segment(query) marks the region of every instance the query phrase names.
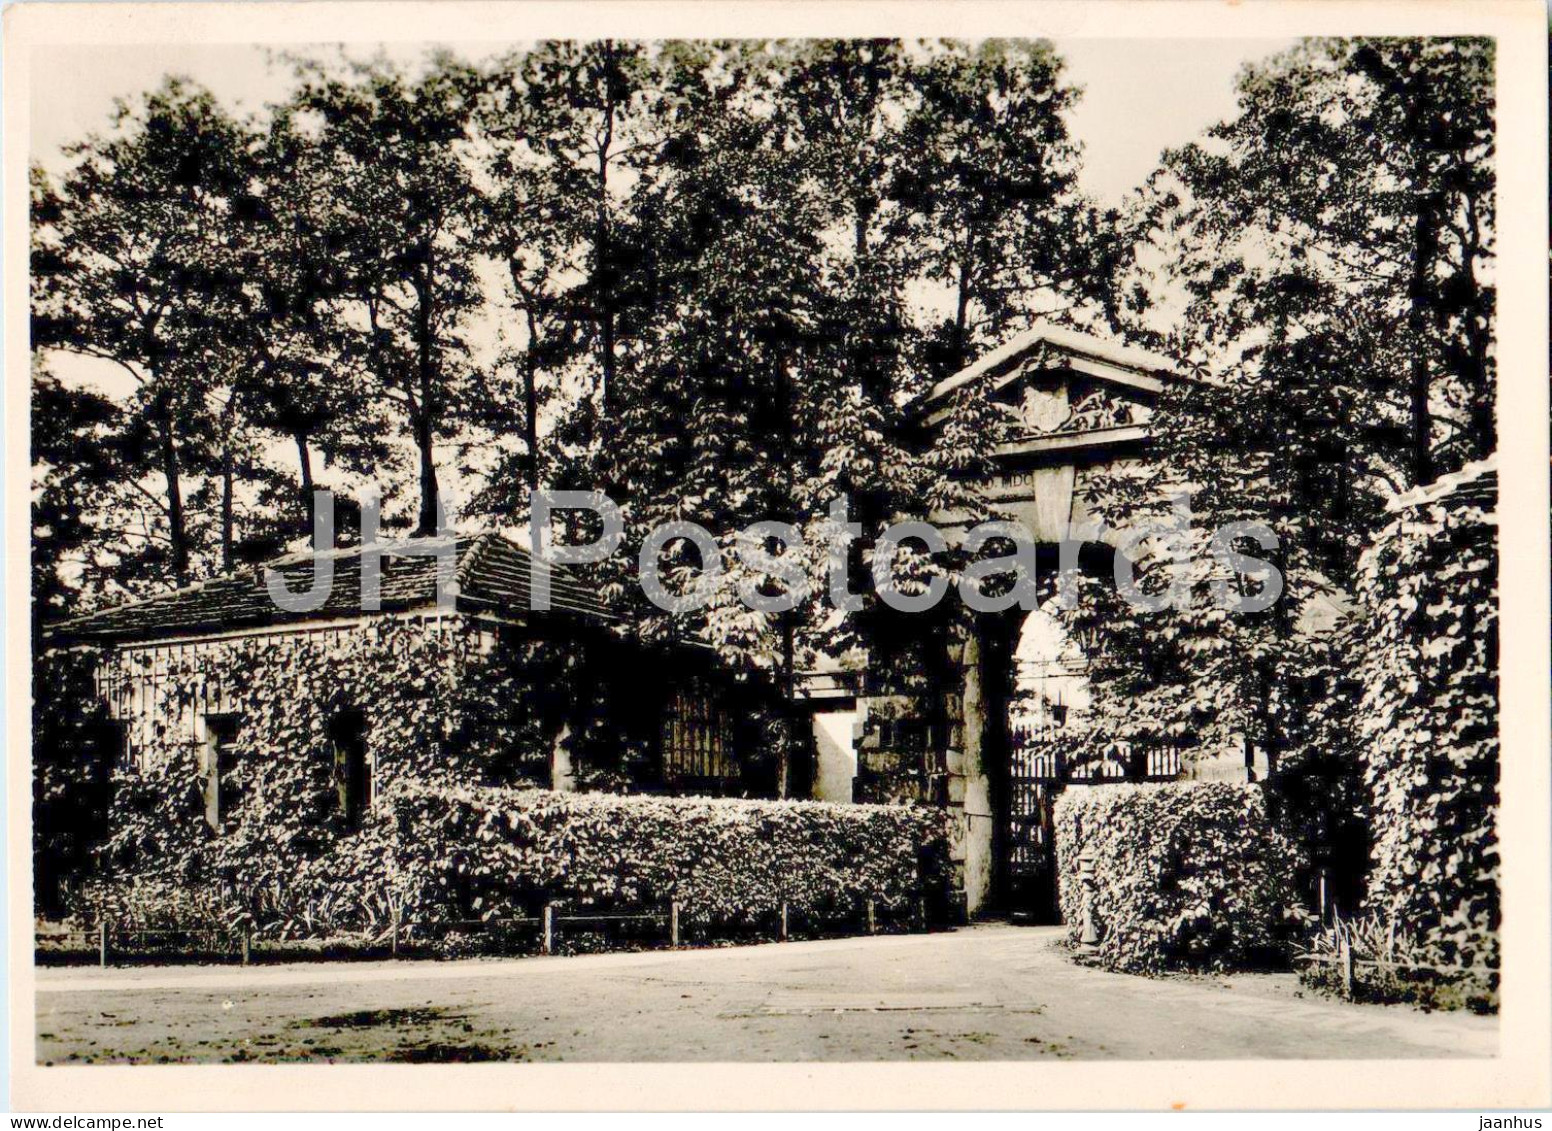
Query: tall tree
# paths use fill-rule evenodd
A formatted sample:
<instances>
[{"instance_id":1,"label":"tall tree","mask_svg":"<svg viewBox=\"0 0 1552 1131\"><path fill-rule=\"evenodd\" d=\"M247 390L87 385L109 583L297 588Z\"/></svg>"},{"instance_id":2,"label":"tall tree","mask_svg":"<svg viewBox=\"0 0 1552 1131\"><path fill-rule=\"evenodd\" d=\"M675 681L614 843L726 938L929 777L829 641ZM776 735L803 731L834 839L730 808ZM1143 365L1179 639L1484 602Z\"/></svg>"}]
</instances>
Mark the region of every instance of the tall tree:
<instances>
[{"instance_id":1,"label":"tall tree","mask_svg":"<svg viewBox=\"0 0 1552 1131\"><path fill-rule=\"evenodd\" d=\"M134 513L134 500L126 500L126 477L141 470L130 467L115 442L124 432L122 409L99 392L69 387L35 363L32 388L31 462L33 471L32 534L32 608L35 627L75 612L84 592L88 602L106 589L107 562L100 557L108 547L134 541L134 533L112 528L114 510L120 523ZM135 572L133 563L121 560L111 563L127 574ZM143 555L149 535L132 548ZM114 504L130 503L129 507L103 505L111 498Z\"/></svg>"},{"instance_id":2,"label":"tall tree","mask_svg":"<svg viewBox=\"0 0 1552 1131\"><path fill-rule=\"evenodd\" d=\"M823 193L805 181L803 166L785 147L783 133L760 114L776 83L767 57L736 45L722 45L714 52L676 44L662 61L666 84L674 90L673 143L659 156L652 184L632 201L641 228L654 234L648 248L662 313L645 342L631 401L644 434L667 445L666 477L654 471L655 506L672 507L667 488L716 505L724 521L793 515L795 486L814 469L814 453L805 431L825 380L816 348L814 313L825 301L822 280L812 268L822 249Z\"/></svg>"},{"instance_id":3,"label":"tall tree","mask_svg":"<svg viewBox=\"0 0 1552 1131\"><path fill-rule=\"evenodd\" d=\"M504 298L518 315L517 341L503 360L512 366L510 379L491 374L480 386L480 403L498 444L516 402L522 451L504 447L475 502L479 508L509 515L521 511L525 494L547 481L540 437L546 405L565 396L562 387L595 342L593 305L584 297L593 242L599 233L597 192L577 191L577 167L588 160L580 139L564 126L574 108L557 97L541 79L559 46L544 45L532 52L517 52L496 62L477 108L477 125L489 147L483 163L487 200L479 231L484 248L502 268ZM596 388L604 379L601 361L593 373L582 375ZM603 169L606 186L610 163L606 153ZM571 147L556 140L571 135Z\"/></svg>"},{"instance_id":4,"label":"tall tree","mask_svg":"<svg viewBox=\"0 0 1552 1131\"><path fill-rule=\"evenodd\" d=\"M833 205L826 226L833 226L826 266L838 304L829 331L844 350L840 358L866 405L887 412L912 379L906 371L915 331L906 308L905 286L919 266L912 243L905 238L896 188L904 165L912 159L903 129L911 61L899 40L813 40L787 44L780 65L785 75L778 111L786 120L811 176L825 185Z\"/></svg>"},{"instance_id":5,"label":"tall tree","mask_svg":"<svg viewBox=\"0 0 1552 1131\"><path fill-rule=\"evenodd\" d=\"M332 202L325 238L336 260L338 296L332 327L347 365L359 365L375 382L375 394L401 412L417 455L419 484L417 533L435 532L440 491L435 447L453 424L472 373L464 323L482 298L474 268L473 214L478 202L465 149L477 86L476 76L447 57L437 57L415 76L383 62L353 63L340 72L308 67L289 111L300 134L317 147L309 190Z\"/></svg>"},{"instance_id":6,"label":"tall tree","mask_svg":"<svg viewBox=\"0 0 1552 1131\"><path fill-rule=\"evenodd\" d=\"M165 529L168 566L175 581L188 582L196 546L185 504L187 465L208 456L207 440L214 429L206 397L232 366L225 330L235 321L238 275L226 223L232 200L247 190L249 136L205 91L175 79L133 104L119 104L110 133L92 136L67 150L72 164L57 187L40 169L33 172L33 348L62 349L111 362L132 381L137 406L155 435L159 484L146 490Z\"/></svg>"},{"instance_id":7,"label":"tall tree","mask_svg":"<svg viewBox=\"0 0 1552 1131\"><path fill-rule=\"evenodd\" d=\"M644 308L638 234L629 223L627 201L654 160L662 142L651 51L641 43L602 41L550 41L503 61L494 70L484 127L497 146L498 248L524 311L544 307L566 322L569 351L579 348L589 353L593 417L608 417L624 349L634 337L632 314ZM553 290L539 284L535 271L575 273ZM524 253L516 259L513 224L522 225Z\"/></svg>"},{"instance_id":8,"label":"tall tree","mask_svg":"<svg viewBox=\"0 0 1552 1131\"><path fill-rule=\"evenodd\" d=\"M1209 141L1168 154L1136 213L1135 275L1116 287L1146 336L1194 365L1197 379L1167 394L1153 420L1155 456L1141 473L1092 477L1090 506L1112 526L1166 518L1171 494L1189 490L1191 529L1140 549L1141 567L1159 590L1178 578L1178 598L1161 612L1139 612L1101 594L1076 614L1100 639L1092 674L1101 729L1195 737L1221 748L1243 736L1264 754L1317 850L1352 836L1358 791L1349 715L1357 695L1343 675L1352 666L1334 629L1388 497L1493 450L1491 45L1478 40L1322 40L1305 42L1241 73L1239 114L1209 131ZM1275 547L1236 541L1235 549L1275 565L1283 594L1262 612L1226 612L1213 597L1214 582L1254 596L1260 582L1209 552L1208 540L1230 523L1249 521L1270 529Z\"/></svg>"},{"instance_id":9,"label":"tall tree","mask_svg":"<svg viewBox=\"0 0 1552 1131\"><path fill-rule=\"evenodd\" d=\"M952 310L928 351L936 378L961 369L979 349L1005 338L1017 319L1058 313L1077 285L1099 281L1084 262L1080 203L1076 191L1078 147L1070 137L1065 116L1076 100L1077 90L1063 81L1061 60L1044 41L988 40L973 44L948 41L913 67L908 78L915 95L908 107L904 133L911 159L900 167L895 190L921 253L923 277L950 292Z\"/></svg>"},{"instance_id":10,"label":"tall tree","mask_svg":"<svg viewBox=\"0 0 1552 1131\"><path fill-rule=\"evenodd\" d=\"M353 339L339 331L350 301L343 264L335 254L338 237L334 202L317 188L327 176L321 166L327 155L298 129L294 108L280 107L255 150L252 192L237 201L231 221L242 262L241 318L232 335L245 361L232 385L229 408L240 424L291 446L295 452L296 488L288 491L275 481L276 503L286 518L280 525L291 534L312 534L314 494L318 489L316 460L363 475L393 465L391 413L374 391L374 376L350 349Z\"/></svg>"},{"instance_id":11,"label":"tall tree","mask_svg":"<svg viewBox=\"0 0 1552 1131\"><path fill-rule=\"evenodd\" d=\"M1488 268L1493 254L1493 124L1492 43L1474 39L1311 40L1246 71L1240 82L1240 113L1210 132L1211 144L1191 146L1171 155L1167 164L1182 191L1160 194L1161 209L1149 222L1183 227L1188 251L1169 274L1189 286L1198 299L1186 315L1191 342L1247 368L1271 368L1286 350L1337 359L1339 379L1314 379L1317 386L1348 389L1349 421L1335 430L1350 446L1344 464L1357 467L1363 487L1424 483L1494 449L1494 363L1491 345L1495 295Z\"/></svg>"}]
</instances>

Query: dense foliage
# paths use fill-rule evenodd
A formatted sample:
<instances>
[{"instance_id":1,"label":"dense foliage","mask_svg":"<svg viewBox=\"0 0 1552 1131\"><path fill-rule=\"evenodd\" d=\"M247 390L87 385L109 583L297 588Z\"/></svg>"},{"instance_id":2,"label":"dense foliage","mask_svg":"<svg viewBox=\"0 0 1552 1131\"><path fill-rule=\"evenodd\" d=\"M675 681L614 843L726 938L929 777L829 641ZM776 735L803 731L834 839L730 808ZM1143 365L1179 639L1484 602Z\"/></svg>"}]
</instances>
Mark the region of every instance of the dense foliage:
<instances>
[{"instance_id":1,"label":"dense foliage","mask_svg":"<svg viewBox=\"0 0 1552 1131\"><path fill-rule=\"evenodd\" d=\"M1213 758L1248 746L1274 787L1267 804L1313 861L1345 860L1341 899L1357 902L1365 814L1375 815L1374 900L1460 961L1488 960L1496 917L1492 812L1496 761L1491 536L1430 512L1439 545L1382 527L1388 498L1488 454L1495 445L1493 47L1487 40L1309 40L1244 69L1235 115L1173 153L1123 211L1101 213L1076 192L1081 152L1067 125L1077 95L1053 46L1035 41L548 42L474 65L442 53L417 66L301 64L291 96L260 119L237 121L207 92L176 80L133 101L32 180L34 615L41 621L259 558L305 528L315 487L386 491L389 524L428 530L449 495L458 521L520 520L532 486L603 489L622 506L628 540L602 578L611 597L635 593L635 544L665 518L702 522L730 560L735 532L755 519L789 521L806 539L797 572L817 585L781 614L745 609L739 589L787 587L730 562L705 612L673 617L641 604L632 622L646 635L707 638L727 657L792 676L819 652L868 646L875 674L903 653L922 684L941 673L941 623L822 609L831 499L845 495L863 532L850 557L859 578L883 521L979 507L964 489L998 438L998 412L966 389L933 447L918 451L901 431L909 397L1040 316L1096 323L1179 358L1196 379L1163 394L1148 462L1082 474L1082 507L1115 528L1164 518L1189 483L1189 522L1128 551L1160 611L1139 612L1089 580L1071 620L1087 649L1093 693L1082 745L1170 742ZM294 703L332 704L363 679L383 690L373 748L502 787L523 780L545 750L535 731L565 714L533 690L565 683L601 698L570 724L574 742L601 752L600 785L643 747L602 713L602 685L576 666L513 686L497 679L444 683L443 644L394 644L402 666L337 674L324 659L256 640L239 646L243 663L296 665L295 686L247 692L244 770L268 817L197 852L192 748L175 744L119 789L111 861L272 859L267 891L324 849L329 785L320 759L269 764L271 749L318 750L322 731ZM56 777L85 721L57 717L38 765L40 830L73 805L101 806ZM110 367L130 391L110 398L49 372L63 352ZM681 539L663 547L669 588L685 589L708 571ZM1261 596L1273 577L1225 548L1274 566L1282 596L1261 612L1226 613L1217 595ZM1270 544L1245 535L1213 550L1212 532L1244 520L1265 526ZM1167 960L1213 961L1188 922ZM500 721L491 745L459 731L464 718ZM902 556L915 582L945 566L913 551ZM1132 858L1139 900L1161 874ZM774 727L768 747L779 762L791 736Z\"/></svg>"},{"instance_id":2,"label":"dense foliage","mask_svg":"<svg viewBox=\"0 0 1552 1131\"><path fill-rule=\"evenodd\" d=\"M1499 767L1497 550L1494 495L1470 495L1463 493L1406 509L1383 532L1362 562L1360 585L1364 614L1357 626L1358 679L1365 689L1359 714L1363 771L1374 841L1367 907L1415 936L1431 961L1450 965L1495 966L1498 960L1499 854L1496 825Z\"/></svg>"},{"instance_id":3,"label":"dense foliage","mask_svg":"<svg viewBox=\"0 0 1552 1131\"><path fill-rule=\"evenodd\" d=\"M1262 787L1216 783L1159 785L1114 784L1066 789L1058 801L1054 816L1062 915L1076 941L1084 919L1084 893L1080 877L1080 858L1088 853L1093 860L1092 914L1100 936L1095 958L1109 969L1148 974L1174 969L1229 969L1286 962L1286 942L1300 921L1292 889L1298 850L1273 825Z\"/></svg>"},{"instance_id":4,"label":"dense foliage","mask_svg":"<svg viewBox=\"0 0 1552 1131\"><path fill-rule=\"evenodd\" d=\"M1329 660L1303 630L1327 598L1352 593L1358 557L1381 522L1386 498L1486 455L1495 446L1492 425L1492 45L1482 40L1309 40L1246 69L1239 81L1239 113L1209 131L1209 140L1170 153L1135 205L1137 232L1119 286L1133 298L1129 321L1143 336L1190 364L1199 380L1166 395L1155 420L1158 454L1145 468L1091 479L1092 508L1112 526L1149 515L1168 522L1187 483L1191 529L1143 548L1142 565L1160 591L1178 581L1177 600L1149 626L1119 609L1118 636L1149 635L1158 658L1130 681L1123 666L1097 673L1101 704L1117 716L1155 715L1162 725L1223 726L1278 756L1296 743L1285 729L1297 719L1302 682L1327 680ZM1263 613L1227 618L1208 596L1208 574L1230 575L1206 550L1211 533L1232 522L1258 522L1275 538L1275 545L1235 545L1279 569L1284 593ZM1135 711L1139 681L1157 704L1156 712Z\"/></svg>"},{"instance_id":5,"label":"dense foliage","mask_svg":"<svg viewBox=\"0 0 1552 1131\"><path fill-rule=\"evenodd\" d=\"M94 869L96 852L107 833L114 766L109 756L107 707L96 694L95 673L101 654L93 648L56 654L34 667L32 747L34 897L40 915L57 915L62 910L69 885Z\"/></svg>"},{"instance_id":6,"label":"dense foliage","mask_svg":"<svg viewBox=\"0 0 1552 1131\"><path fill-rule=\"evenodd\" d=\"M626 506L632 529L689 499L696 519L719 533L749 515L808 522L840 491L867 498L873 519L924 498L922 471L890 437L901 399L1030 319L1081 307L1097 284L1084 263L1095 221L1074 187L1078 152L1065 123L1075 95L1050 44L1037 41L810 40L785 42L552 41L471 63L442 51L416 64L296 62L292 95L254 119L237 119L197 85L177 80L124 103L97 132L33 174L33 337L43 363L62 352L86 355L133 378L135 412L94 421L95 458L124 493L115 503L131 524L96 515L40 567L65 604L102 599L102 562L134 592L189 578L304 528L319 461L337 493L383 488L391 521L431 530L441 500L460 518L520 518L531 485L600 487ZM42 477L82 456L40 452ZM945 295L919 310L912 291ZM758 637L774 626L735 626Z\"/></svg>"},{"instance_id":7,"label":"dense foliage","mask_svg":"<svg viewBox=\"0 0 1552 1131\"><path fill-rule=\"evenodd\" d=\"M1140 738L1188 739L1201 755L1247 746L1275 785L1274 803L1314 858L1338 864L1337 890L1350 913L1362 889L1364 797L1358 752L1376 729L1359 730L1357 666L1375 657L1372 636L1342 631L1363 581L1358 560L1383 524L1387 500L1493 451L1494 185L1492 43L1466 39L1311 39L1247 67L1238 79L1238 111L1197 142L1170 153L1131 205L1117 273L1117 323L1188 365L1197 380L1165 392L1153 421L1154 459L1092 476L1081 485L1090 512L1115 528L1153 519L1161 535L1132 549L1141 586L1165 607L1140 612L1103 586L1090 586L1072 619L1090 648L1093 708L1086 723L1099 743ZM1226 612L1216 593L1252 598L1278 587L1277 599L1259 612ZM1216 547L1213 536L1235 522L1260 526ZM1438 725L1417 715L1419 734Z\"/></svg>"},{"instance_id":8,"label":"dense foliage","mask_svg":"<svg viewBox=\"0 0 1552 1131\"><path fill-rule=\"evenodd\" d=\"M254 845L237 857L223 857L213 840L186 861L193 871L180 883L158 883L154 877L117 877L89 888L82 915L106 914L117 923L141 926L246 925L263 938L286 939L382 934L398 921L406 928L536 915L545 903L612 913L661 909L678 900L684 920L712 928L768 924L781 905L810 922L855 918L867 900L887 909L915 909L921 899L939 907L947 878L943 814L929 809L786 802L638 797L406 782L386 793L367 827L302 860L287 857L278 845Z\"/></svg>"}]
</instances>

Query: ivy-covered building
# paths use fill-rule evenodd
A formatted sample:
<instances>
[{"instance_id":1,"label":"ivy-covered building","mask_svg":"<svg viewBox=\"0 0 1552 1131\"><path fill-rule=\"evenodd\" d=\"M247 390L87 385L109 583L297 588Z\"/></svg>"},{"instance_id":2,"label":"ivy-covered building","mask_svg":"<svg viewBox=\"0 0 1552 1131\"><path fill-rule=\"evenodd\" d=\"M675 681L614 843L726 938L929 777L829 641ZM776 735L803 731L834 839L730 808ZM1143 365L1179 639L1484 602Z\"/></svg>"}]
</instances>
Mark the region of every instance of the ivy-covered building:
<instances>
[{"instance_id":1,"label":"ivy-covered building","mask_svg":"<svg viewBox=\"0 0 1552 1131\"><path fill-rule=\"evenodd\" d=\"M760 727L773 705L768 689L732 678L705 647L686 645L665 653L616 632L616 617L589 583L553 565L548 610L530 608L531 559L524 549L494 532L452 539L452 577L439 606L438 560L426 539L382 545L375 608L363 609L361 547L303 554L62 623L47 635L40 678L77 681L74 689L42 688L39 700L59 707L39 720L38 746L83 753L101 777L131 782L164 825L224 836L249 819L260 827L346 831L360 824L389 780L405 776L498 786L522 785L744 796L774 795L775 775L760 759ZM327 597L304 611L284 608L272 598L265 576L272 570L293 594L312 587L316 558L328 571Z\"/></svg>"},{"instance_id":2,"label":"ivy-covered building","mask_svg":"<svg viewBox=\"0 0 1552 1131\"><path fill-rule=\"evenodd\" d=\"M588 580L553 565L550 608L532 609L533 561L521 546L491 532L454 539L452 579L439 603L438 561L426 540L384 546L376 607L363 609L361 548L300 555L58 625L44 641L58 662L38 668L79 682L39 700L92 706L86 717L39 718L37 749L67 759L82 749L100 777L114 773L119 814L155 813L112 850L134 857L136 835L159 841L239 834L293 836L303 856L311 842L359 827L391 781L444 779L463 784L914 804L945 810L953 881L963 913L1059 916L1054 810L1057 795L1072 781L1262 781L1270 773L1265 754L1246 742L1197 743L1185 759L1178 748L1114 748L1083 767L1062 758L1062 732L1086 710L1085 645L1046 609L973 614L952 597L927 614L901 614L897 628L798 682L796 702L785 702L771 686L732 677L708 648L682 644L667 652L636 642ZM1123 474L1150 458L1153 413L1167 390L1191 379L1165 357L1056 327L1037 326L932 388L908 413L923 444L969 410L1006 422L995 447L965 485L1034 535L1043 574L1053 574L1063 541L1085 542L1078 566L1098 578L1111 574L1129 532L1093 527L1085 487L1097 476ZM264 578L275 573L292 593L307 590L321 561L332 571L327 599L302 612L276 603ZM813 743L779 766L773 719L808 714ZM964 537L970 517L947 510L928 516L952 544ZM1345 611L1315 602L1319 633L1331 633Z\"/></svg>"}]
</instances>

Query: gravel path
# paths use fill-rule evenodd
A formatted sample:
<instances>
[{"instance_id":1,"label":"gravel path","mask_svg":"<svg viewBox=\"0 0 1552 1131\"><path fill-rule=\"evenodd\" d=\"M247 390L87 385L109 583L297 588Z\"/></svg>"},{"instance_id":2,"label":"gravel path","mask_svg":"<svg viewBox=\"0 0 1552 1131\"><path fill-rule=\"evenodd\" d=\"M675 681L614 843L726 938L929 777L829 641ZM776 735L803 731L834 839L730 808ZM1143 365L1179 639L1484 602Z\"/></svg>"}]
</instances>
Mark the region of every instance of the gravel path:
<instances>
[{"instance_id":1,"label":"gravel path","mask_svg":"<svg viewBox=\"0 0 1552 1131\"><path fill-rule=\"evenodd\" d=\"M1091 1058L1380 1058L1493 1056L1497 1045L1497 1018L1335 1002L1303 995L1291 975L1143 979L1074 966L1058 945L1060 929L987 926L940 934L803 942L724 949L557 958L235 967L38 970L37 1055L42 1063L533 1060L608 1061L720 1060L739 1061Z\"/></svg>"}]
</instances>

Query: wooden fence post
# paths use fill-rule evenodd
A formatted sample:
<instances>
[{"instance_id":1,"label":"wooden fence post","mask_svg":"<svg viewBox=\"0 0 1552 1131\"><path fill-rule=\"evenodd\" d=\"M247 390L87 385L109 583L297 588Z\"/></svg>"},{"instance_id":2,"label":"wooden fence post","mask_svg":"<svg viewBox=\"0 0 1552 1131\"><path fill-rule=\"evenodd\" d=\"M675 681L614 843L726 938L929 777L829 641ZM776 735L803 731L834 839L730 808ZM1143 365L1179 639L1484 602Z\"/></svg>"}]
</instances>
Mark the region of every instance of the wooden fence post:
<instances>
[{"instance_id":1,"label":"wooden fence post","mask_svg":"<svg viewBox=\"0 0 1552 1131\"><path fill-rule=\"evenodd\" d=\"M104 968L107 966L108 950L108 930L106 918L99 921L99 965Z\"/></svg>"},{"instance_id":2,"label":"wooden fence post","mask_svg":"<svg viewBox=\"0 0 1552 1131\"><path fill-rule=\"evenodd\" d=\"M399 953L400 933L400 909L395 905L391 910L391 929L390 940L391 956L397 958Z\"/></svg>"},{"instance_id":3,"label":"wooden fence post","mask_svg":"<svg viewBox=\"0 0 1552 1131\"><path fill-rule=\"evenodd\" d=\"M543 910L543 934L541 948L541 953L545 955L553 954L554 918L554 903L547 903Z\"/></svg>"},{"instance_id":4,"label":"wooden fence post","mask_svg":"<svg viewBox=\"0 0 1552 1131\"><path fill-rule=\"evenodd\" d=\"M780 941L788 941L788 905L786 901L782 901L780 909L780 928L779 937Z\"/></svg>"},{"instance_id":5,"label":"wooden fence post","mask_svg":"<svg viewBox=\"0 0 1552 1131\"><path fill-rule=\"evenodd\" d=\"M876 909L875 902L870 899L866 901L866 914L867 932L870 934L876 934L877 929L876 918Z\"/></svg>"},{"instance_id":6,"label":"wooden fence post","mask_svg":"<svg viewBox=\"0 0 1552 1131\"><path fill-rule=\"evenodd\" d=\"M1340 944L1341 960L1344 996L1350 1001L1354 998L1354 964L1351 940L1344 937Z\"/></svg>"},{"instance_id":7,"label":"wooden fence post","mask_svg":"<svg viewBox=\"0 0 1552 1131\"><path fill-rule=\"evenodd\" d=\"M670 941L672 947L677 948L680 944L680 905L676 900L670 903Z\"/></svg>"},{"instance_id":8,"label":"wooden fence post","mask_svg":"<svg viewBox=\"0 0 1552 1131\"><path fill-rule=\"evenodd\" d=\"M246 967L250 962L251 932L249 928L244 927L241 942L241 964Z\"/></svg>"}]
</instances>

